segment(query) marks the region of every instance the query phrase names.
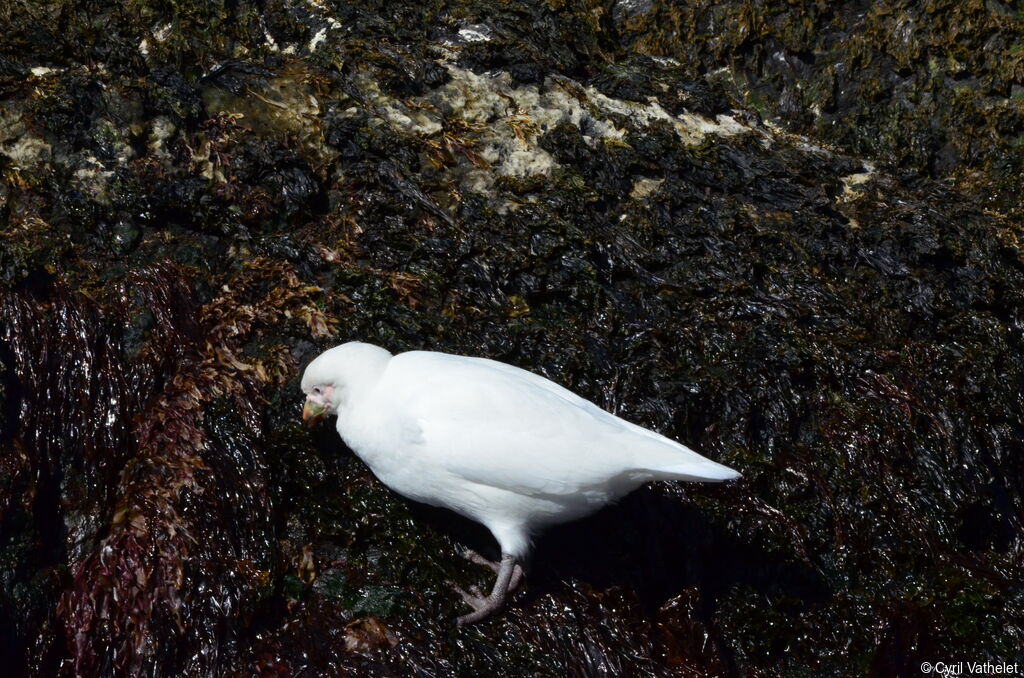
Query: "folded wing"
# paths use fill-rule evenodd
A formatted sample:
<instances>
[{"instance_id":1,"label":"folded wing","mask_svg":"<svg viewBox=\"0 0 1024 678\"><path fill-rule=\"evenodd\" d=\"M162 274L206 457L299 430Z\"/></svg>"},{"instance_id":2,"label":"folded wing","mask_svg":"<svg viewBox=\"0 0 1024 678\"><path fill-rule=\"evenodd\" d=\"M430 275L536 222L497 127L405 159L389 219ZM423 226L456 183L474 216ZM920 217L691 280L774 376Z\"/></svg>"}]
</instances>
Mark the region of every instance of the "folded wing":
<instances>
[{"instance_id":1,"label":"folded wing","mask_svg":"<svg viewBox=\"0 0 1024 678\"><path fill-rule=\"evenodd\" d=\"M624 491L651 479L726 480L739 474L660 435L624 421L541 376L495 361L427 352L410 352L394 357L382 381L392 399L391 405L420 430L420 454L431 455L432 462L469 481L528 495L567 495L590 491L609 491L620 485Z\"/></svg>"}]
</instances>

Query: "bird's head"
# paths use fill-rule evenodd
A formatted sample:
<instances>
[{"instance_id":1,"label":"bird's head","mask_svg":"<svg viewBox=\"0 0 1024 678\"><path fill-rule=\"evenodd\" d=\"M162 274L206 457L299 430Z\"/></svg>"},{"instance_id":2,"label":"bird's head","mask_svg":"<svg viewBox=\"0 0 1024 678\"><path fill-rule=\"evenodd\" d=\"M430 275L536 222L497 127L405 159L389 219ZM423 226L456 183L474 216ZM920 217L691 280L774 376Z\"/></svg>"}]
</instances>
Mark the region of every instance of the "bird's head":
<instances>
[{"instance_id":1,"label":"bird's head","mask_svg":"<svg viewBox=\"0 0 1024 678\"><path fill-rule=\"evenodd\" d=\"M306 397L303 412L303 420L310 428L329 415L338 415L359 393L375 384L391 357L390 353L384 349L373 345L359 342L350 342L325 351L308 365L301 380L301 388Z\"/></svg>"}]
</instances>

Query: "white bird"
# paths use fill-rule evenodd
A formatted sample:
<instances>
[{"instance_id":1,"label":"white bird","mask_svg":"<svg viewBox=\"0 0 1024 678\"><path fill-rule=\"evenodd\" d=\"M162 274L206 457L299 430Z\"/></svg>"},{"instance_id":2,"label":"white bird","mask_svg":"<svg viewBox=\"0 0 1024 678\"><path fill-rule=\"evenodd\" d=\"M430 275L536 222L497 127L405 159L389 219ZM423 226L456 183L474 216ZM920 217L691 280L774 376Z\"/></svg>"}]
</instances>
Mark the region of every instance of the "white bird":
<instances>
[{"instance_id":1,"label":"white bird","mask_svg":"<svg viewBox=\"0 0 1024 678\"><path fill-rule=\"evenodd\" d=\"M487 527L500 545L502 555L496 583L489 596L462 595L475 611L457 619L460 625L479 621L501 607L523 576L521 564L530 550L532 536L545 527L587 516L651 480L724 481L741 475L666 437L623 420L542 376L493 360L426 351L411 351L395 355L374 345L352 341L325 351L307 366L300 385L306 396L302 419L311 426L327 415L337 415L337 429L344 442L367 464L379 480L399 494L425 504L447 508Z\"/></svg>"}]
</instances>

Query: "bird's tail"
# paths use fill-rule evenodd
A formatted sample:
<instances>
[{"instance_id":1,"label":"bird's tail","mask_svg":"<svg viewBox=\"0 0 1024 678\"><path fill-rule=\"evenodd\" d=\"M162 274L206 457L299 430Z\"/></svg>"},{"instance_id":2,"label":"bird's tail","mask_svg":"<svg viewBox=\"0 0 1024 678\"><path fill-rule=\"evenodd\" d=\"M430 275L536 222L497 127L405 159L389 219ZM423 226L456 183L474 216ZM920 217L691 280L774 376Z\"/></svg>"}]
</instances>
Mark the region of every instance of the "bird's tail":
<instances>
[{"instance_id":1,"label":"bird's tail","mask_svg":"<svg viewBox=\"0 0 1024 678\"><path fill-rule=\"evenodd\" d=\"M652 480L679 480L690 481L719 482L738 478L742 475L733 469L706 459L701 462L692 462L686 461L669 465L660 465L656 467L644 469L650 474Z\"/></svg>"},{"instance_id":2,"label":"bird's tail","mask_svg":"<svg viewBox=\"0 0 1024 678\"><path fill-rule=\"evenodd\" d=\"M651 480L674 480L718 482L740 478L740 473L724 465L711 460L683 445L652 432L650 443L634 451L634 467Z\"/></svg>"}]
</instances>

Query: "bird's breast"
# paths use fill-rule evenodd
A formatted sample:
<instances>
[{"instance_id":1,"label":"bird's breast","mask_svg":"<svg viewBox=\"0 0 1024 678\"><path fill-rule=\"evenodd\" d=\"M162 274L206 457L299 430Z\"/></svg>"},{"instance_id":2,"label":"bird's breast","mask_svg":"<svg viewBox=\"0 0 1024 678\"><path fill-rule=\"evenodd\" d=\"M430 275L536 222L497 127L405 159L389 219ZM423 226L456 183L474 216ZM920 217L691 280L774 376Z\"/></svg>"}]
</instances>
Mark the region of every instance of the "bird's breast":
<instances>
[{"instance_id":1,"label":"bird's breast","mask_svg":"<svg viewBox=\"0 0 1024 678\"><path fill-rule=\"evenodd\" d=\"M444 470L428 463L418 449L422 443L415 432L388 418L385 411L379 409L375 412L356 412L348 416L338 417L338 432L346 444L370 469L379 480L393 490L411 499L434 505L442 505L431 490L443 481Z\"/></svg>"}]
</instances>

